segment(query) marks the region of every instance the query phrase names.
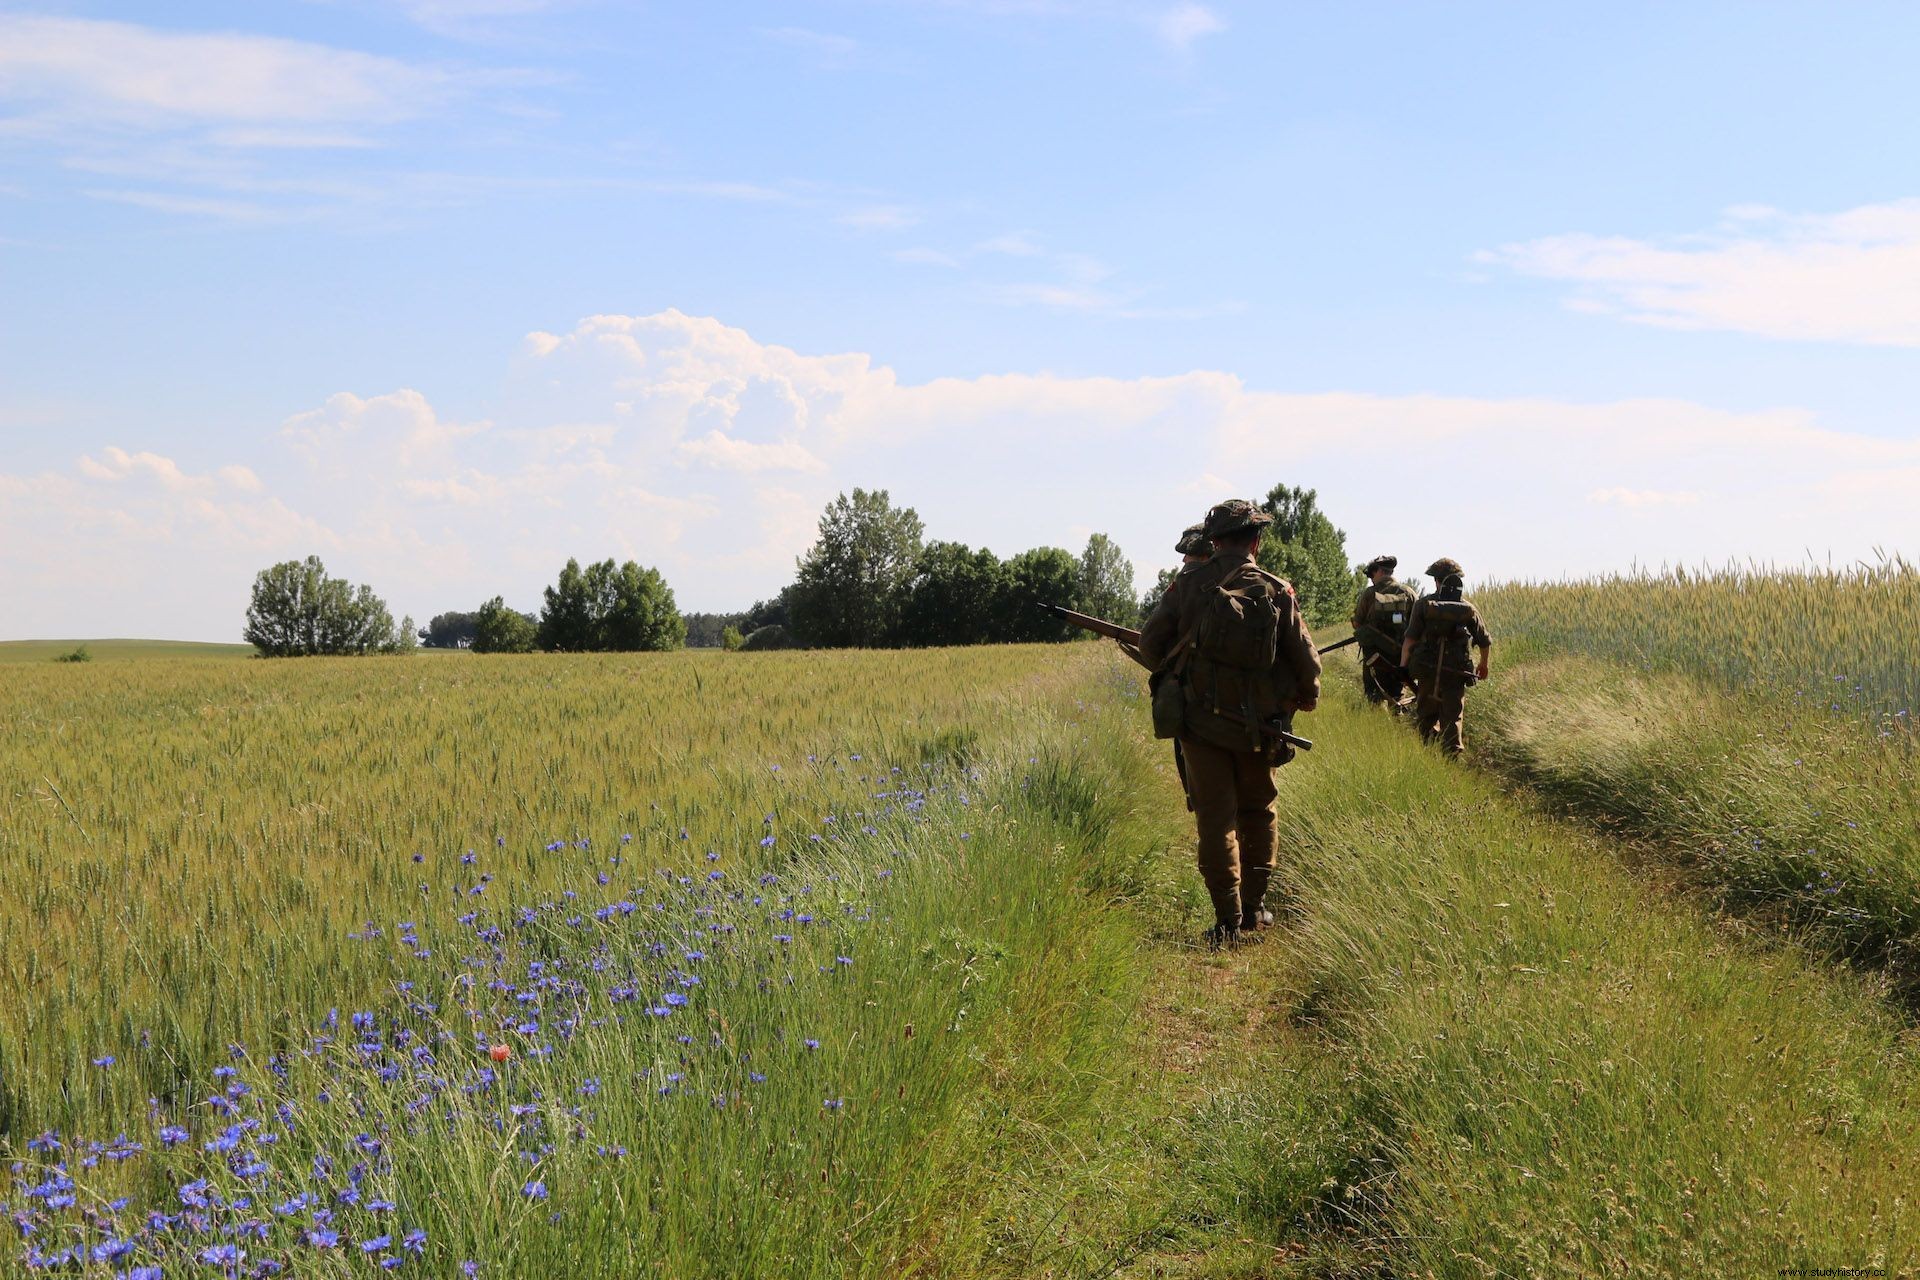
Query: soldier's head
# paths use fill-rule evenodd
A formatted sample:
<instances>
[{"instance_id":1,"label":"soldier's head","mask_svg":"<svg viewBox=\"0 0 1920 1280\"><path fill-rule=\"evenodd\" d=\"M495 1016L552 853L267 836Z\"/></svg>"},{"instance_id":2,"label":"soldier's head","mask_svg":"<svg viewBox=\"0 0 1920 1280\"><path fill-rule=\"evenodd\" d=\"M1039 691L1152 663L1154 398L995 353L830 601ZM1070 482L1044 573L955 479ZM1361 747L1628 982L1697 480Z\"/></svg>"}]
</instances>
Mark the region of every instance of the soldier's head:
<instances>
[{"instance_id":1,"label":"soldier's head","mask_svg":"<svg viewBox=\"0 0 1920 1280\"><path fill-rule=\"evenodd\" d=\"M1391 580L1397 565L1397 557L1386 555L1376 557L1365 565L1365 573L1375 585L1382 585Z\"/></svg>"},{"instance_id":2,"label":"soldier's head","mask_svg":"<svg viewBox=\"0 0 1920 1280\"><path fill-rule=\"evenodd\" d=\"M1183 566L1203 562L1211 557L1213 550L1212 540L1207 537L1204 524L1196 524L1185 528L1174 549L1183 557Z\"/></svg>"},{"instance_id":3,"label":"soldier's head","mask_svg":"<svg viewBox=\"0 0 1920 1280\"><path fill-rule=\"evenodd\" d=\"M1248 551L1257 549L1262 531L1274 518L1257 504L1243 499L1232 499L1215 506L1209 512L1203 527L1207 537L1211 539L1217 551L1226 550Z\"/></svg>"},{"instance_id":4,"label":"soldier's head","mask_svg":"<svg viewBox=\"0 0 1920 1280\"><path fill-rule=\"evenodd\" d=\"M1457 601L1463 598L1464 588L1464 579L1462 573L1452 572L1438 578L1436 595L1442 600Z\"/></svg>"},{"instance_id":5,"label":"soldier's head","mask_svg":"<svg viewBox=\"0 0 1920 1280\"><path fill-rule=\"evenodd\" d=\"M1442 557L1433 562L1426 570L1426 575L1434 580L1437 586L1449 575L1457 575L1464 576L1464 571L1462 567L1457 561L1447 557Z\"/></svg>"}]
</instances>

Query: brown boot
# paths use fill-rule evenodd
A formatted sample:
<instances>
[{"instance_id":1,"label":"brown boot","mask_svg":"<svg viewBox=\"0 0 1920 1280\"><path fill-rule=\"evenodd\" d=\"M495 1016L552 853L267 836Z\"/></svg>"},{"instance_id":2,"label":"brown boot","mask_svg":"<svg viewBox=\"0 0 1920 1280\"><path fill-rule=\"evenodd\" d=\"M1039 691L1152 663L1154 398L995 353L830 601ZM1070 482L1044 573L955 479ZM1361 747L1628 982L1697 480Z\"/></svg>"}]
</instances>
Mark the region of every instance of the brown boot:
<instances>
[{"instance_id":1,"label":"brown boot","mask_svg":"<svg viewBox=\"0 0 1920 1280\"><path fill-rule=\"evenodd\" d=\"M1250 868L1244 871L1240 892L1241 912L1239 927L1242 931L1251 932L1265 927L1271 923L1273 917L1264 910L1264 900L1272 870L1268 868Z\"/></svg>"}]
</instances>

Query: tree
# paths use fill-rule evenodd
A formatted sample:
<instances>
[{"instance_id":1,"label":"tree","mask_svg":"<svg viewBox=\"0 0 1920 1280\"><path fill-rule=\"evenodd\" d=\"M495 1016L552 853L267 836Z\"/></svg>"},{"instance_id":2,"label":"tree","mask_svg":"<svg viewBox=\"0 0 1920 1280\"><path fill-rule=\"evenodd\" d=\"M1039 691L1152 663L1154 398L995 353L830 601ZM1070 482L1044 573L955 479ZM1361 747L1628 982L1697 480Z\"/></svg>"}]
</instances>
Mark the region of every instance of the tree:
<instances>
[{"instance_id":1,"label":"tree","mask_svg":"<svg viewBox=\"0 0 1920 1280\"><path fill-rule=\"evenodd\" d=\"M739 651L743 646L745 638L737 626L729 625L723 629L721 635L720 648L728 652Z\"/></svg>"},{"instance_id":2,"label":"tree","mask_svg":"<svg viewBox=\"0 0 1920 1280\"><path fill-rule=\"evenodd\" d=\"M281 562L256 575L242 637L266 657L354 654L403 651L411 646L411 637L400 634L386 605L366 584L358 587L328 575L318 557L310 556L306 560Z\"/></svg>"},{"instance_id":3,"label":"tree","mask_svg":"<svg viewBox=\"0 0 1920 1280\"><path fill-rule=\"evenodd\" d=\"M1020 553L1006 563L1006 576L996 620L994 639L1004 642L1055 642L1068 640L1079 634L1077 629L1048 615L1041 607L1046 604L1072 604L1078 600L1079 563L1071 553L1061 548L1043 547Z\"/></svg>"},{"instance_id":4,"label":"tree","mask_svg":"<svg viewBox=\"0 0 1920 1280\"><path fill-rule=\"evenodd\" d=\"M509 608L497 595L474 614L475 635L471 647L475 653L527 653L536 650L538 638L538 625L531 615Z\"/></svg>"},{"instance_id":5,"label":"tree","mask_svg":"<svg viewBox=\"0 0 1920 1280\"><path fill-rule=\"evenodd\" d=\"M434 616L425 629L419 632L419 636L425 647L434 648L456 648L470 646L474 641L476 613L450 611Z\"/></svg>"},{"instance_id":6,"label":"tree","mask_svg":"<svg viewBox=\"0 0 1920 1280\"><path fill-rule=\"evenodd\" d=\"M602 600L604 611L599 628L602 647L614 651L664 651L681 648L688 627L676 607L673 592L657 569L643 568L633 561L624 562L617 570L610 559L593 568L604 571L609 593Z\"/></svg>"},{"instance_id":7,"label":"tree","mask_svg":"<svg viewBox=\"0 0 1920 1280\"><path fill-rule=\"evenodd\" d=\"M1143 620L1155 608L1179 573L1179 569L1161 569L1158 574L1155 583L1142 597L1139 603L1139 615Z\"/></svg>"},{"instance_id":8,"label":"tree","mask_svg":"<svg viewBox=\"0 0 1920 1280\"><path fill-rule=\"evenodd\" d=\"M726 613L692 612L683 615L686 625L685 645L690 648L723 648L724 634L728 628L740 629L747 616L744 612Z\"/></svg>"},{"instance_id":9,"label":"tree","mask_svg":"<svg viewBox=\"0 0 1920 1280\"><path fill-rule=\"evenodd\" d=\"M969 645L992 640L1007 581L1005 566L989 549L974 551L960 543L937 541L926 545L918 560L902 607L899 632L900 643L912 646Z\"/></svg>"},{"instance_id":10,"label":"tree","mask_svg":"<svg viewBox=\"0 0 1920 1280\"><path fill-rule=\"evenodd\" d=\"M1262 507L1275 517L1259 550L1259 566L1293 582L1303 615L1310 626L1324 626L1344 618L1364 579L1349 561L1343 534L1318 507L1316 491L1278 484L1268 494Z\"/></svg>"},{"instance_id":11,"label":"tree","mask_svg":"<svg viewBox=\"0 0 1920 1280\"><path fill-rule=\"evenodd\" d=\"M1093 533L1078 563L1077 609L1123 626L1133 626L1138 619L1133 567L1117 545L1105 534Z\"/></svg>"},{"instance_id":12,"label":"tree","mask_svg":"<svg viewBox=\"0 0 1920 1280\"><path fill-rule=\"evenodd\" d=\"M617 565L611 558L582 568L576 559L569 559L554 586L546 588L539 626L540 647L563 652L662 650L679 648L686 637L686 624L678 611L670 588L656 569L643 568L631 560Z\"/></svg>"},{"instance_id":13,"label":"tree","mask_svg":"<svg viewBox=\"0 0 1920 1280\"><path fill-rule=\"evenodd\" d=\"M885 647L898 643L898 623L908 587L922 548L923 524L913 509L892 507L887 491L855 489L831 502L820 519L818 539L798 563L798 572L789 597L792 629L805 644L820 647Z\"/></svg>"},{"instance_id":14,"label":"tree","mask_svg":"<svg viewBox=\"0 0 1920 1280\"><path fill-rule=\"evenodd\" d=\"M550 651L583 652L599 648L596 621L599 610L599 584L592 582L574 557L570 558L561 572L555 585L544 589L544 603L539 622L539 647Z\"/></svg>"}]
</instances>

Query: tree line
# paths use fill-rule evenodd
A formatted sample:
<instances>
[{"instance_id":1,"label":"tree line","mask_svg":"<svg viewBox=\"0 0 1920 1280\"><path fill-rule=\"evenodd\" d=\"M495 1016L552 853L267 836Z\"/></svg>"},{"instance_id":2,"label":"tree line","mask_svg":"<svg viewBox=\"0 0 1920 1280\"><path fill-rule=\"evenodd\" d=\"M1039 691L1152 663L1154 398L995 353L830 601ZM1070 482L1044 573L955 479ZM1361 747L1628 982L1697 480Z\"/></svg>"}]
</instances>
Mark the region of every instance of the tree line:
<instances>
[{"instance_id":1,"label":"tree line","mask_svg":"<svg viewBox=\"0 0 1920 1280\"><path fill-rule=\"evenodd\" d=\"M525 653L541 649L562 652L656 651L680 648L687 632L670 587L657 570L610 559L583 566L570 558L554 585L545 589L543 607L538 615L517 611L497 596L471 612L442 613L417 632L410 617L396 626L385 603L366 585L357 587L327 574L318 556L271 566L256 576L243 635L265 657L407 652L418 642L441 648L470 648L477 652Z\"/></svg>"},{"instance_id":2,"label":"tree line","mask_svg":"<svg viewBox=\"0 0 1920 1280\"><path fill-rule=\"evenodd\" d=\"M1042 609L1055 603L1133 626L1152 608L1178 569L1166 568L1145 596L1135 596L1133 565L1108 536L1094 532L1078 555L1059 547L1035 547L1003 560L989 549L925 537L925 525L913 508L894 505L887 490L854 489L830 502L819 520L817 539L797 561L795 579L776 595L737 613L679 613L670 587L657 570L610 559L585 565L569 558L537 613L521 612L496 596L471 612L441 612L417 632L410 618L397 624L373 590L330 577L317 557L275 565L257 576L244 637L264 655L403 652L414 645L507 653L671 650L687 645L750 650L779 648L910 647L1064 641L1082 634ZM1364 578L1348 560L1344 535L1320 509L1315 490L1278 485L1262 503L1275 520L1260 549L1261 566L1293 582L1307 621L1318 627L1343 618Z\"/></svg>"}]
</instances>

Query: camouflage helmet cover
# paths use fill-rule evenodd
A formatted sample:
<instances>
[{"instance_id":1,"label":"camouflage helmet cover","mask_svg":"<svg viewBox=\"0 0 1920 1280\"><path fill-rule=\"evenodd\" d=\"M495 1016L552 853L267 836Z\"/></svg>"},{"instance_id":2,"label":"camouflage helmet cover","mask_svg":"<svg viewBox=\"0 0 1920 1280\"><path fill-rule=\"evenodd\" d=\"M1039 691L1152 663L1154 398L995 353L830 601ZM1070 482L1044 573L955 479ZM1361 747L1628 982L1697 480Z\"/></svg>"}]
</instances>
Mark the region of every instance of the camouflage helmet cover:
<instances>
[{"instance_id":1,"label":"camouflage helmet cover","mask_svg":"<svg viewBox=\"0 0 1920 1280\"><path fill-rule=\"evenodd\" d=\"M1442 557L1431 564L1425 572L1431 578L1437 582L1449 576L1457 576L1464 577L1464 570L1458 562L1450 558Z\"/></svg>"},{"instance_id":2,"label":"camouflage helmet cover","mask_svg":"<svg viewBox=\"0 0 1920 1280\"><path fill-rule=\"evenodd\" d=\"M1216 540L1255 528L1262 528L1272 523L1274 517L1256 504L1244 499L1230 499L1212 508L1208 513L1204 527L1207 538Z\"/></svg>"},{"instance_id":3,"label":"camouflage helmet cover","mask_svg":"<svg viewBox=\"0 0 1920 1280\"><path fill-rule=\"evenodd\" d=\"M1175 551L1183 556L1192 555L1208 555L1211 551L1211 540L1207 537L1204 524L1194 524L1185 529L1175 547Z\"/></svg>"},{"instance_id":4,"label":"camouflage helmet cover","mask_svg":"<svg viewBox=\"0 0 1920 1280\"><path fill-rule=\"evenodd\" d=\"M1365 565L1364 571L1369 575L1377 571L1383 570L1391 574L1397 567L1397 557L1389 555L1381 555L1374 558Z\"/></svg>"}]
</instances>

